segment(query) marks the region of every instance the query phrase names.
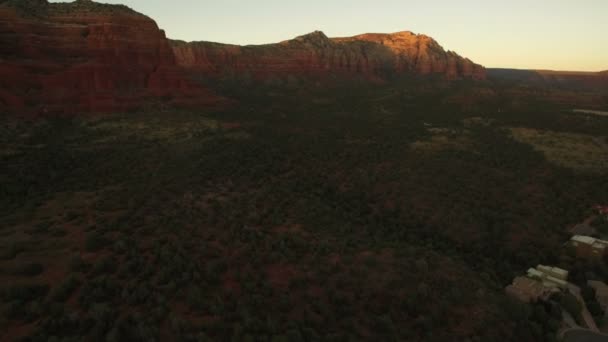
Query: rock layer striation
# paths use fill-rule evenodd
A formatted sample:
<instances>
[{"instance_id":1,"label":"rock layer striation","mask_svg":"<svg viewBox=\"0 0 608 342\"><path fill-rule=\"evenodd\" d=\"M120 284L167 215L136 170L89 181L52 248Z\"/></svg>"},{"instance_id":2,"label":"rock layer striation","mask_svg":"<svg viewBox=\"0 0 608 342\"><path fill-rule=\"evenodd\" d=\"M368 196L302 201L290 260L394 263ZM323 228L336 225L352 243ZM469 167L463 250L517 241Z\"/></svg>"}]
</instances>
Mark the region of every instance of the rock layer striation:
<instances>
[{"instance_id":1,"label":"rock layer striation","mask_svg":"<svg viewBox=\"0 0 608 342\"><path fill-rule=\"evenodd\" d=\"M134 109L149 101L158 99L177 104L204 104L215 103L221 99L208 90L190 81L176 64L173 52L164 33L153 20L124 6L100 4L85 0L80 0L67 4L51 4L44 0L10 0L0 2L0 109L4 108L14 112L49 114L58 113L104 112Z\"/></svg>"},{"instance_id":2,"label":"rock layer striation","mask_svg":"<svg viewBox=\"0 0 608 342\"><path fill-rule=\"evenodd\" d=\"M248 46L229 45L209 42L192 42L172 41L171 45L178 65L191 71L213 76L225 77L236 74L249 76L256 79L265 79L270 77L345 75L385 79L401 75L437 75L451 80L464 78L485 79L485 68L453 52L444 50L436 41L429 37L408 32L400 32L392 34L367 34L344 38L328 38L323 32L315 32L276 44Z\"/></svg>"},{"instance_id":3,"label":"rock layer striation","mask_svg":"<svg viewBox=\"0 0 608 342\"><path fill-rule=\"evenodd\" d=\"M446 51L432 38L407 32L391 34L367 34L345 38L330 38L318 31L276 44L252 46L242 46L205 42L169 41L153 20L125 6L102 4L87 0L78 0L71 3L50 3L45 0L0 0L0 111L39 114L52 114L123 111L136 109L152 101L180 105L207 105L225 101L204 86L211 80L226 77L251 80L336 79L358 77L373 81L384 81L402 75L434 75L452 80L464 78L485 79L485 68L452 52Z\"/></svg>"}]
</instances>

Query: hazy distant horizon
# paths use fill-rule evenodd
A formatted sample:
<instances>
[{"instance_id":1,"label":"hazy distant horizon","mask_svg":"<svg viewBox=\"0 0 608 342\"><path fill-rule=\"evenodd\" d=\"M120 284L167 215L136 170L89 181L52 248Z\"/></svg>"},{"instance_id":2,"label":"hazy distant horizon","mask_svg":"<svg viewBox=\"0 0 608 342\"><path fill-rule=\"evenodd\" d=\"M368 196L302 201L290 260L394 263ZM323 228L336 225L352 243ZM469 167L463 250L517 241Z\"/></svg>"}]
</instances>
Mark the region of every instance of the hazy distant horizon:
<instances>
[{"instance_id":1,"label":"hazy distant horizon","mask_svg":"<svg viewBox=\"0 0 608 342\"><path fill-rule=\"evenodd\" d=\"M565 0L539 0L535 2L516 0L510 2L462 0L458 2L439 0L424 2L403 0L361 1L335 0L328 4L320 0L311 0L305 3L274 0L262 0L255 2L234 0L218 1L175 0L170 2L163 0L104 0L99 2L124 4L154 19L171 39L190 41L210 41L230 44L249 45L275 43L317 30L322 31L329 37L341 37L373 32L382 33L409 31L434 37L446 50L451 50L489 68L502 68L579 71L608 71L608 21L604 17L608 11L608 0L582 0L577 3Z\"/></svg>"}]
</instances>

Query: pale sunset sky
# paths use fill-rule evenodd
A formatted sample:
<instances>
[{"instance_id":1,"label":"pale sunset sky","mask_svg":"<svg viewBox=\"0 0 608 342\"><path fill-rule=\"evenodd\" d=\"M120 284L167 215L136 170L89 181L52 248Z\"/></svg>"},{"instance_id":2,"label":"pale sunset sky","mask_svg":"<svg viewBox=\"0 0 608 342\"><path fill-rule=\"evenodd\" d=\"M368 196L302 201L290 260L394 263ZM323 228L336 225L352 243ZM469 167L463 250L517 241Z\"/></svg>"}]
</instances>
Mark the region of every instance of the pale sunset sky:
<instances>
[{"instance_id":1,"label":"pale sunset sky","mask_svg":"<svg viewBox=\"0 0 608 342\"><path fill-rule=\"evenodd\" d=\"M346 36L370 32L388 33L407 30L428 35L434 38L446 49L452 50L487 67L592 71L608 70L608 0L361 0L184 0L103 0L98 2L121 3L153 18L170 38L189 41L200 40L239 44L258 44L278 42L319 29L331 37Z\"/></svg>"}]
</instances>

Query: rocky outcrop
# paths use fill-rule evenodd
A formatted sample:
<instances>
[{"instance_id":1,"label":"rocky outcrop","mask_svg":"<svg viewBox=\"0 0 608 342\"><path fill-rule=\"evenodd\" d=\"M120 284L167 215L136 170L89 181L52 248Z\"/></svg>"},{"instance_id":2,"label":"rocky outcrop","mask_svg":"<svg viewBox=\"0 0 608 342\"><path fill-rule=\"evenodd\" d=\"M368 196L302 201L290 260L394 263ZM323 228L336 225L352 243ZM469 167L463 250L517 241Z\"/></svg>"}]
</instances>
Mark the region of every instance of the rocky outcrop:
<instances>
[{"instance_id":1,"label":"rocky outcrop","mask_svg":"<svg viewBox=\"0 0 608 342\"><path fill-rule=\"evenodd\" d=\"M402 32L391 34L367 34L345 38L329 38L321 32L317 31L294 39L275 44L248 46L227 45L208 42L197 42L187 43L179 41L171 41L177 64L189 70L212 76L223 76L235 73L247 75L257 79L264 79L272 77L300 76L359 75L370 78L378 78L385 79L404 74L423 75L439 75L449 79L459 79L464 78L485 79L485 69L453 52L446 51L432 38L407 32Z\"/></svg>"},{"instance_id":2,"label":"rocky outcrop","mask_svg":"<svg viewBox=\"0 0 608 342\"><path fill-rule=\"evenodd\" d=\"M433 39L425 35L418 35L408 31L390 34L366 34L345 38L336 38L334 41L351 43L356 42L368 42L380 45L389 49L392 53L396 70L403 72L413 72L421 75L438 74L443 75L449 79L458 79L462 78L485 79L485 68L451 51L446 51Z\"/></svg>"},{"instance_id":3,"label":"rocky outcrop","mask_svg":"<svg viewBox=\"0 0 608 342\"><path fill-rule=\"evenodd\" d=\"M215 103L221 99L209 91L191 82L176 65L175 58L163 31L151 19L124 6L99 4L86 0L80 0L67 4L49 3L45 0L7 0L0 3L0 108L14 112L49 114L132 110L150 101L159 99L176 104L204 104Z\"/></svg>"},{"instance_id":4,"label":"rocky outcrop","mask_svg":"<svg viewBox=\"0 0 608 342\"><path fill-rule=\"evenodd\" d=\"M209 79L228 77L255 80L287 80L303 78L319 78L362 77L369 80L387 80L400 75L437 75L449 79L471 78L482 80L486 69L452 52L447 52L431 38L407 32L391 34L368 34L346 38L329 38L319 31L276 44L253 46L241 46L204 42L188 43L168 40L153 20L124 6L101 4L88 0L77 0L71 3L50 3L45 0L0 0L0 112L17 112L27 114L51 114L122 111L136 109L151 101L180 105L197 105L217 103L223 100L201 85Z\"/></svg>"}]
</instances>

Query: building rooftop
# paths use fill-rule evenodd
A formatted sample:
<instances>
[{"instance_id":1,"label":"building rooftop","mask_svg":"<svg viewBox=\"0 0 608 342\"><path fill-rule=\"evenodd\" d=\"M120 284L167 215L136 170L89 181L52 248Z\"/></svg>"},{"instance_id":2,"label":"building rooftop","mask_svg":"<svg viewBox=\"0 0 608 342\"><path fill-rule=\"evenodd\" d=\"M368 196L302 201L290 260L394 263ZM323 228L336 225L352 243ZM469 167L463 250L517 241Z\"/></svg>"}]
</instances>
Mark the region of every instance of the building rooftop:
<instances>
[{"instance_id":1,"label":"building rooftop","mask_svg":"<svg viewBox=\"0 0 608 342\"><path fill-rule=\"evenodd\" d=\"M548 283L550 284L554 284L561 287L565 287L567 286L567 282L563 280L550 276L549 276L545 278L544 284Z\"/></svg>"},{"instance_id":2,"label":"building rooftop","mask_svg":"<svg viewBox=\"0 0 608 342\"><path fill-rule=\"evenodd\" d=\"M576 235L571 238L571 241L576 244L577 243L588 245L595 249L599 249L604 250L608 245L608 241L594 238L589 236L577 235Z\"/></svg>"},{"instance_id":3,"label":"building rooftop","mask_svg":"<svg viewBox=\"0 0 608 342\"><path fill-rule=\"evenodd\" d=\"M557 267L553 267L541 265L538 265L537 268L540 271L548 274L552 274L557 276L560 278L565 279L569 276L568 275L569 272L563 269Z\"/></svg>"},{"instance_id":4,"label":"building rooftop","mask_svg":"<svg viewBox=\"0 0 608 342\"><path fill-rule=\"evenodd\" d=\"M529 268L527 272L528 277L535 278L543 279L543 273L533 268Z\"/></svg>"},{"instance_id":5,"label":"building rooftop","mask_svg":"<svg viewBox=\"0 0 608 342\"><path fill-rule=\"evenodd\" d=\"M571 241L577 242L585 244L591 245L596 242L596 239L592 237L588 236L576 235L571 238Z\"/></svg>"},{"instance_id":6,"label":"building rooftop","mask_svg":"<svg viewBox=\"0 0 608 342\"><path fill-rule=\"evenodd\" d=\"M538 265L537 268L532 268L528 269L527 273L527 277L542 284L546 288L550 288L550 289L558 287L561 288L566 288L568 284L567 280L568 276L568 271L564 270L560 268L541 265Z\"/></svg>"},{"instance_id":7,"label":"building rooftop","mask_svg":"<svg viewBox=\"0 0 608 342\"><path fill-rule=\"evenodd\" d=\"M568 271L560 268L542 265L538 265L537 267L528 269L527 276L520 276L515 278L512 284L506 287L506 292L524 302L530 302L539 299L547 299L551 294L556 293L569 288L571 284L567 283Z\"/></svg>"}]
</instances>

